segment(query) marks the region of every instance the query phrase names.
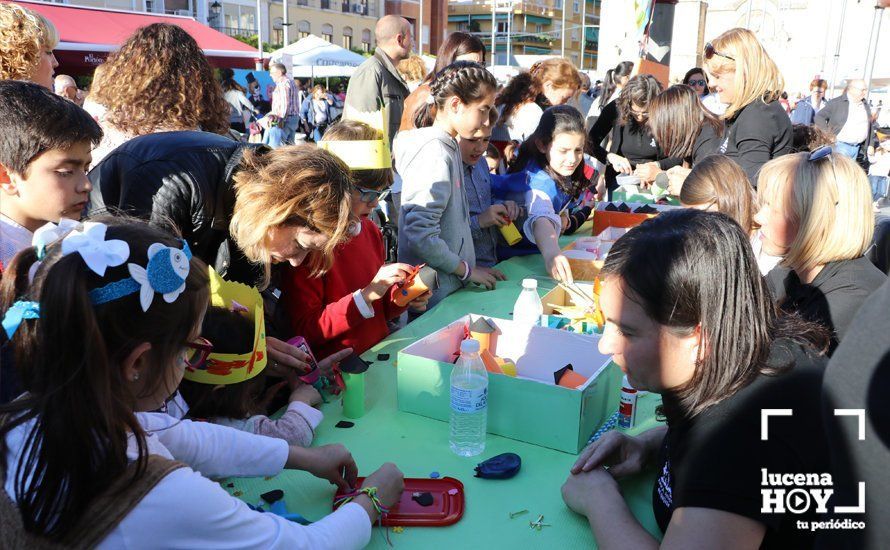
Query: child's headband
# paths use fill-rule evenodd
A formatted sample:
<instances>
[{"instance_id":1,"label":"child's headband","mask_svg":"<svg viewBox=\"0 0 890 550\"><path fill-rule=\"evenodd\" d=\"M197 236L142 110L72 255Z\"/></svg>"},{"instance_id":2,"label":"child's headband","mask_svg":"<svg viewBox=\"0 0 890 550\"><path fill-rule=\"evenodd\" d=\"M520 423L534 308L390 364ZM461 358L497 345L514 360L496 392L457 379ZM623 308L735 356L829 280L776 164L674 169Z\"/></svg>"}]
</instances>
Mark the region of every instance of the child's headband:
<instances>
[{"instance_id":1,"label":"child's headband","mask_svg":"<svg viewBox=\"0 0 890 550\"><path fill-rule=\"evenodd\" d=\"M131 276L88 292L93 305L100 305L139 292L141 309L147 312L156 293L162 294L167 303L173 303L185 289L185 282L189 273L192 254L186 242L182 241L184 247L180 250L156 242L148 248L148 261L145 267L130 262L127 266ZM130 257L130 245L121 239L105 240L107 225L97 222L87 222L81 225L65 220L58 225L50 223L36 231L33 240L39 258L44 257L46 246L65 234L61 246L63 256L73 253L79 254L89 269L104 278L106 268L123 265ZM2 324L10 339L24 319L39 318L39 306L36 302L20 301L6 312Z\"/></svg>"}]
</instances>

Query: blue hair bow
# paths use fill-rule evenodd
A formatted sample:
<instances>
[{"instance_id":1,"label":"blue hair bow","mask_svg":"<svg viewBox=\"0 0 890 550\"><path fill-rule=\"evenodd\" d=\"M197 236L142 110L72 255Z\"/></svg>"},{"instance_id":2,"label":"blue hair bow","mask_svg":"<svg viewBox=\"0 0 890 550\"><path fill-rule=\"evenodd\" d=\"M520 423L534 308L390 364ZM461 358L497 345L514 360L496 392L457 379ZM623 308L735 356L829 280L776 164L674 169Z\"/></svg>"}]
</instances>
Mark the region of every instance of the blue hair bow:
<instances>
[{"instance_id":1,"label":"blue hair bow","mask_svg":"<svg viewBox=\"0 0 890 550\"><path fill-rule=\"evenodd\" d=\"M32 301L17 301L7 310L2 321L2 326L8 338L12 338L24 319L38 319L40 310L39 303Z\"/></svg>"}]
</instances>

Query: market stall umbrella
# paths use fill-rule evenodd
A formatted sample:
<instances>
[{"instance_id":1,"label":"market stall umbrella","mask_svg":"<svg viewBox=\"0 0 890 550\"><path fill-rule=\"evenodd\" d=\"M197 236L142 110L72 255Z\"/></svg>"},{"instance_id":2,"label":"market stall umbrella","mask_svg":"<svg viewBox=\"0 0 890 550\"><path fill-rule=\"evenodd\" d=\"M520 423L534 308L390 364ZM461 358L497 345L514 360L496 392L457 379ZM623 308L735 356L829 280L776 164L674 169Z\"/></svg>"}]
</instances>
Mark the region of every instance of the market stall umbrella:
<instances>
[{"instance_id":1,"label":"market stall umbrella","mask_svg":"<svg viewBox=\"0 0 890 550\"><path fill-rule=\"evenodd\" d=\"M363 56L328 42L314 35L310 34L296 42L273 52L271 56L271 61L282 63L294 76L315 77L351 76L353 71L367 59Z\"/></svg>"},{"instance_id":2,"label":"market stall umbrella","mask_svg":"<svg viewBox=\"0 0 890 550\"><path fill-rule=\"evenodd\" d=\"M218 67L241 68L254 68L257 50L188 17L138 13L96 8L23 1L17 3L44 16L54 24L60 34L60 41L55 53L62 69L56 72L75 75L90 74L94 67L104 62L110 52L114 51L139 28L155 23L168 23L181 27L195 39L211 63Z\"/></svg>"}]
</instances>

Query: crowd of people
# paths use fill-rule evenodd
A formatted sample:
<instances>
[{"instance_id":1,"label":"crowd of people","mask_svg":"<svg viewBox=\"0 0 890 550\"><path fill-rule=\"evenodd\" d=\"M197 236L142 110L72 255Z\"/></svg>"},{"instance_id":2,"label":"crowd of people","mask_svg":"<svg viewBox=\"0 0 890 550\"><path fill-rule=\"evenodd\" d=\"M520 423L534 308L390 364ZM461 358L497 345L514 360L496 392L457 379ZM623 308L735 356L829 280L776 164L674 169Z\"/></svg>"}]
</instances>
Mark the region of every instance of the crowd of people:
<instances>
[{"instance_id":1,"label":"crowd of people","mask_svg":"<svg viewBox=\"0 0 890 550\"><path fill-rule=\"evenodd\" d=\"M660 545L631 514L617 480L655 466L658 476L651 501L666 547L880 547L890 534L880 520L887 510L888 391L890 231L876 216L875 204L886 197L890 138L877 127L861 81L851 80L840 97L826 99L824 80L813 80L810 97L786 106L782 74L752 31L732 28L706 43L703 63L671 87L623 61L596 83L562 57L542 61L502 84L485 67L488 52L478 37L458 31L447 36L431 73L413 55L412 25L401 16L385 15L375 26L377 50L354 74L343 97L318 85L306 90L280 63L269 66L275 87L266 95L255 80L242 87L229 69L217 75L193 38L178 26L158 23L139 29L97 69L86 95L69 76L54 76L57 35L52 22L22 6L0 2L0 310L3 320L0 396L0 516L5 544L20 547L50 542L104 547L221 545L258 547L351 548L366 545L379 514L402 497L403 473L389 462L357 483L357 465L343 445L310 446L322 416L319 391L301 380L313 359L288 340L299 334L314 349L323 374L352 353L361 354L450 295L470 285L491 289L507 277L495 266L513 255L540 254L552 279L571 284L574 273L558 242L584 225L599 201L609 201L622 176L636 176L644 188L663 180L685 208L663 212L615 242L600 274L606 328L597 345L625 372L632 387L661 394L664 425L634 437L613 430L584 449L561 490L567 506L586 517L598 546L648 548ZM286 468L305 470L355 494L352 501L308 527L249 507L210 478L274 475ZM816 533L797 526L817 514L767 514L761 510L761 471L788 474L831 473L835 505L853 506L864 497L866 529ZM267 365L260 377L215 387L188 378L212 353L234 353L253 342L253 327L238 311L210 305L211 278L216 275L263 291ZM439 284L405 304L396 291L420 264L435 270ZM866 409L869 442L860 445L857 430L830 413L834 409ZM769 439L760 438L762 409L793 409L793 416L770 425ZM270 402L286 386L286 412L272 421ZM509 245L497 228L514 223L522 240ZM384 202L389 215L376 223Z\"/></svg>"}]
</instances>

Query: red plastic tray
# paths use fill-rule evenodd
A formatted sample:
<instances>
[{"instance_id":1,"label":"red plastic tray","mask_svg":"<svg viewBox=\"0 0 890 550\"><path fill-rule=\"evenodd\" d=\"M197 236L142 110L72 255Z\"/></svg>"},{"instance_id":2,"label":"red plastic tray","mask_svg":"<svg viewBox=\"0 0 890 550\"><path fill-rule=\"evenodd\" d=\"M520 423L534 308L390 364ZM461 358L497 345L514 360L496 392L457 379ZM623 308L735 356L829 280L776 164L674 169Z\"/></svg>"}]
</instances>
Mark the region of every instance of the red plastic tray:
<instances>
[{"instance_id":1,"label":"red plastic tray","mask_svg":"<svg viewBox=\"0 0 890 550\"><path fill-rule=\"evenodd\" d=\"M404 478L405 488L400 500L382 520L382 526L441 527L451 525L459 521L463 514L464 508L464 490L463 485L459 480L448 477L438 479L420 478ZM433 498L433 504L429 506L422 506L412 499L414 492L430 492ZM358 478L357 485L361 486L364 478ZM452 495L447 492L457 488L457 493ZM335 495L334 501L339 499L341 495Z\"/></svg>"}]
</instances>

